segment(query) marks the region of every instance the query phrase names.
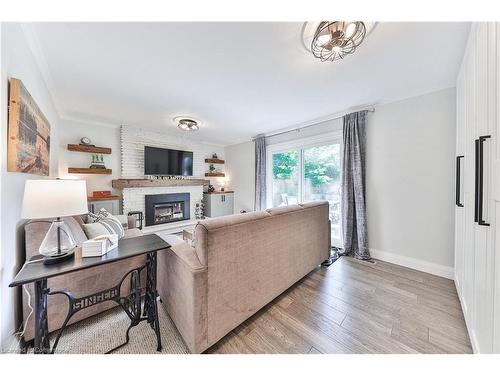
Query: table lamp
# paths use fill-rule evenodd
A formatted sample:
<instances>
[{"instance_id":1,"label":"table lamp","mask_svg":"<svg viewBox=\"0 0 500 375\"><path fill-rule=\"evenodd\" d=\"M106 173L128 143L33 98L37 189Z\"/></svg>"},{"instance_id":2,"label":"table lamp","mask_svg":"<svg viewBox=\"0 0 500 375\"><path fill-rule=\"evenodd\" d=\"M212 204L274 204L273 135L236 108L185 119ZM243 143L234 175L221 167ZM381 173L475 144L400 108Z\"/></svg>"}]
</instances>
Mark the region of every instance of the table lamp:
<instances>
[{"instance_id":1,"label":"table lamp","mask_svg":"<svg viewBox=\"0 0 500 375\"><path fill-rule=\"evenodd\" d=\"M61 217L83 214L88 212L87 199L86 182L82 180L60 180L62 179L50 180L27 180L25 186L21 218L26 219L47 219L54 218L40 246L39 251L44 257L44 264L52 264L65 261L74 257L74 250L76 243L72 235L68 226Z\"/></svg>"}]
</instances>

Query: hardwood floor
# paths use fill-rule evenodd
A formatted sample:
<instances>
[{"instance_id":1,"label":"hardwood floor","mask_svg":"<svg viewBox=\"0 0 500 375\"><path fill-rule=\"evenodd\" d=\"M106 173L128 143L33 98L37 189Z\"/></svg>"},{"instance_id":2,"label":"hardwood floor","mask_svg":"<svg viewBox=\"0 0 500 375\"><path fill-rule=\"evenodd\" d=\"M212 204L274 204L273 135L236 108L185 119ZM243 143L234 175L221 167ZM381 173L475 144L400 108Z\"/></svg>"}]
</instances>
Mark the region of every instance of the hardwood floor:
<instances>
[{"instance_id":1,"label":"hardwood floor","mask_svg":"<svg viewBox=\"0 0 500 375\"><path fill-rule=\"evenodd\" d=\"M309 354L332 353L472 353L471 347L460 304L453 281L377 260L373 264L346 257L342 257L330 267L317 269L301 280L252 317L239 326L206 352L211 353L300 353Z\"/></svg>"}]
</instances>

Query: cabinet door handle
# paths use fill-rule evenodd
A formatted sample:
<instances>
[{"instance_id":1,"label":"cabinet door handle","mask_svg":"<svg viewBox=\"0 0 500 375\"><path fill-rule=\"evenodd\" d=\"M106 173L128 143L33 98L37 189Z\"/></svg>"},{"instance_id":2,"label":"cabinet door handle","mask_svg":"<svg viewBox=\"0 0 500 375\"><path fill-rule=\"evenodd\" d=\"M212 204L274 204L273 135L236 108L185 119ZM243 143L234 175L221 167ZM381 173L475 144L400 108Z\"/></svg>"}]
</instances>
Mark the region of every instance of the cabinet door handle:
<instances>
[{"instance_id":1,"label":"cabinet door handle","mask_svg":"<svg viewBox=\"0 0 500 375\"><path fill-rule=\"evenodd\" d=\"M475 210L475 220L479 225L486 226L491 225L483 220L483 207L484 197L483 193L484 189L484 143L486 139L491 138L491 136L480 136L475 142L476 148L476 181L475 188L476 186L475 203L476 203Z\"/></svg>"},{"instance_id":2,"label":"cabinet door handle","mask_svg":"<svg viewBox=\"0 0 500 375\"><path fill-rule=\"evenodd\" d=\"M456 206L460 207L464 207L464 206L460 201L461 191L460 186L461 188L461 159L465 157L463 155L461 156L457 156L456 159Z\"/></svg>"},{"instance_id":3,"label":"cabinet door handle","mask_svg":"<svg viewBox=\"0 0 500 375\"><path fill-rule=\"evenodd\" d=\"M475 192L474 213L474 220L477 224L478 220L478 206L479 198L478 200L479 188L478 189L479 181L479 173L478 175L479 169L479 139L476 139L475 142Z\"/></svg>"}]
</instances>

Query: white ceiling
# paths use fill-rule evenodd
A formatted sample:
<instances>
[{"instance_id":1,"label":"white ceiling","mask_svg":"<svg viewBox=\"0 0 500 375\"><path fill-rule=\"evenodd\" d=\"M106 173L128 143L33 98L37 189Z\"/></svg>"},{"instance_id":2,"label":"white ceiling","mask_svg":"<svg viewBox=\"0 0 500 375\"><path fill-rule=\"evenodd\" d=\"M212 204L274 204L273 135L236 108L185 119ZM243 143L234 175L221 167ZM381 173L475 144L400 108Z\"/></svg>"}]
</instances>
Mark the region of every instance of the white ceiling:
<instances>
[{"instance_id":1,"label":"white ceiling","mask_svg":"<svg viewBox=\"0 0 500 375\"><path fill-rule=\"evenodd\" d=\"M61 118L115 125L125 124L180 134L170 120L177 115L189 115L204 121L201 131L188 136L201 140L226 144L242 142L257 134L293 126L362 105L392 101L454 86L469 28L468 23L379 23L355 53L342 61L321 63L305 50L301 42L302 23L40 23L24 26L36 46L35 50Z\"/></svg>"}]
</instances>

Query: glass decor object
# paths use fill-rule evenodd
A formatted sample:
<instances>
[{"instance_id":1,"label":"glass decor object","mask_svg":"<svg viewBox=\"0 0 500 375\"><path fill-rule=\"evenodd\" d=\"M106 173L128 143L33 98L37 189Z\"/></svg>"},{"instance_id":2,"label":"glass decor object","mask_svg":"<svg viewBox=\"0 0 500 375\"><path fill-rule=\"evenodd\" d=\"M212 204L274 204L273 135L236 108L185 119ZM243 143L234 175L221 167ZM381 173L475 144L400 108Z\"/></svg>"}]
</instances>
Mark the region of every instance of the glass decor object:
<instances>
[{"instance_id":1,"label":"glass decor object","mask_svg":"<svg viewBox=\"0 0 500 375\"><path fill-rule=\"evenodd\" d=\"M68 253L76 247L76 243L66 223L62 219L58 218L52 222L48 231L39 249L40 254L45 257L54 258Z\"/></svg>"},{"instance_id":2,"label":"glass decor object","mask_svg":"<svg viewBox=\"0 0 500 375\"><path fill-rule=\"evenodd\" d=\"M26 181L23 200L22 215L22 219L30 219L34 221L46 221L52 219L51 224L40 246L39 251L44 257L44 264L49 264L58 263L70 259L74 257L74 250L76 243L67 224L60 218L64 217L84 214L88 212L86 182L82 180L57 180L30 180Z\"/></svg>"}]
</instances>

